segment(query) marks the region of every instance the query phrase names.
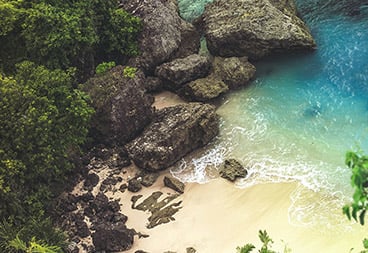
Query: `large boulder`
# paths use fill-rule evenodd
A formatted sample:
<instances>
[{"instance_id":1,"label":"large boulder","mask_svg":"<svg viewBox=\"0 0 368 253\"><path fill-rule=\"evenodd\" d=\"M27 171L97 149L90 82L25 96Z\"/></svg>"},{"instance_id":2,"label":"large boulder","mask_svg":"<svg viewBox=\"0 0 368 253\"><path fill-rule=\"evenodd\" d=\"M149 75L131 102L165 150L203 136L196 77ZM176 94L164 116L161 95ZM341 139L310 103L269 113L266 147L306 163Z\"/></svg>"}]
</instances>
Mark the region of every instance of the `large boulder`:
<instances>
[{"instance_id":1,"label":"large boulder","mask_svg":"<svg viewBox=\"0 0 368 253\"><path fill-rule=\"evenodd\" d=\"M242 58L234 57L225 58L219 57L215 57L213 63L213 71L214 75L218 76L223 82L227 84L230 89L237 88L248 84L250 80L255 76L256 69L250 62L249 64L247 57L240 57Z\"/></svg>"},{"instance_id":2,"label":"large boulder","mask_svg":"<svg viewBox=\"0 0 368 253\"><path fill-rule=\"evenodd\" d=\"M307 27L301 19L296 14L296 9L293 0L218 0L206 6L204 13L205 33L208 48L211 54L224 57L239 56L247 56L252 59L258 59L270 53L294 50L314 49L316 45Z\"/></svg>"},{"instance_id":3,"label":"large boulder","mask_svg":"<svg viewBox=\"0 0 368 253\"><path fill-rule=\"evenodd\" d=\"M155 74L166 82L167 88L174 91L180 88L183 84L205 76L209 73L211 65L210 61L208 57L197 54L193 54L183 58L176 59L170 62L165 63L161 65L156 68Z\"/></svg>"},{"instance_id":4,"label":"large boulder","mask_svg":"<svg viewBox=\"0 0 368 253\"><path fill-rule=\"evenodd\" d=\"M222 94L226 93L229 89L227 85L220 79L212 75L204 78L198 79L184 85L183 88L178 91L180 95L186 99L186 100L193 101L206 102L218 97Z\"/></svg>"},{"instance_id":5,"label":"large boulder","mask_svg":"<svg viewBox=\"0 0 368 253\"><path fill-rule=\"evenodd\" d=\"M131 0L127 1L121 1L121 7L123 8L132 14L141 18L143 25L143 29L138 40L139 44L140 55L129 62L129 64L142 68L147 73L153 73L155 67L168 60L173 53L177 50L181 42L181 34L182 20L179 15L176 1L160 0Z\"/></svg>"},{"instance_id":6,"label":"large boulder","mask_svg":"<svg viewBox=\"0 0 368 253\"><path fill-rule=\"evenodd\" d=\"M237 160L233 159L228 159L224 161L219 170L219 172L220 176L232 182L233 182L238 178L245 178L247 174L247 171Z\"/></svg>"},{"instance_id":7,"label":"large boulder","mask_svg":"<svg viewBox=\"0 0 368 253\"><path fill-rule=\"evenodd\" d=\"M124 144L137 136L150 122L153 116L153 110L152 106L153 100L152 96L147 95L144 87L145 77L142 71L137 70L133 76L125 76L124 71L125 67L121 66L117 66L104 75L95 77L90 79L83 85L83 89L88 93L91 98L95 113L92 119L91 133L96 140L107 145L118 144Z\"/></svg>"},{"instance_id":8,"label":"large boulder","mask_svg":"<svg viewBox=\"0 0 368 253\"><path fill-rule=\"evenodd\" d=\"M138 167L146 170L153 171L162 170L172 165L184 156L190 152L209 143L219 132L219 118L215 111L214 106L198 103L191 103L187 104L182 104L162 109L158 111L156 117L149 127L146 128L142 135L126 145L128 151L132 159Z\"/></svg>"}]
</instances>

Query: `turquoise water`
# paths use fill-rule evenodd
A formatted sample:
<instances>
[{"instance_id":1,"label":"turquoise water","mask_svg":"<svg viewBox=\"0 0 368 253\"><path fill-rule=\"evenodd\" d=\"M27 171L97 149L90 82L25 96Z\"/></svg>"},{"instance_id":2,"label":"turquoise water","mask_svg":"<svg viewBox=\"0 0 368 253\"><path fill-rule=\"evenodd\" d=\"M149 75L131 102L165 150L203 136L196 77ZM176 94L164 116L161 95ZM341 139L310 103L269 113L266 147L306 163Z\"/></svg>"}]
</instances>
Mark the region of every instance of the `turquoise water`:
<instances>
[{"instance_id":1,"label":"turquoise water","mask_svg":"<svg viewBox=\"0 0 368 253\"><path fill-rule=\"evenodd\" d=\"M222 118L221 134L214 144L190 159L183 160L178 168L174 169L174 174L185 181L205 182L216 175L216 169L223 160L230 157L238 159L248 170L249 174L247 178L236 183L240 187L248 187L255 184L273 182L299 182L299 187L291 196L292 204L289 210L290 223L307 226L323 225L334 228L338 223L346 226L345 220L341 218L341 206L351 199L350 172L344 164L345 151L361 149L368 154L368 7L358 1L350 1L350 8L347 1L300 1L298 3L301 14L309 26L318 46L316 52L308 54L288 55L287 57L273 56L255 64L257 68L257 77L251 85L228 95L224 100L218 111Z\"/></svg>"}]
</instances>

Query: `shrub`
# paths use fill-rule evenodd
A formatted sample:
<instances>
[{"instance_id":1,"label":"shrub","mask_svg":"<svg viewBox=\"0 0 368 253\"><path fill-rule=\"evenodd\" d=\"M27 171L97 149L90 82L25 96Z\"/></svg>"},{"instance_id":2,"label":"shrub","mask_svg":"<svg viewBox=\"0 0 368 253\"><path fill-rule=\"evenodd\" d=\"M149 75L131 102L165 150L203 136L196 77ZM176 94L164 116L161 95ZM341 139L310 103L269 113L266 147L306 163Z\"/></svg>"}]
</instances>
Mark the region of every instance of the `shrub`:
<instances>
[{"instance_id":1,"label":"shrub","mask_svg":"<svg viewBox=\"0 0 368 253\"><path fill-rule=\"evenodd\" d=\"M112 68L116 66L116 64L113 60L112 62L103 62L97 66L95 71L97 75L105 74L108 71Z\"/></svg>"}]
</instances>

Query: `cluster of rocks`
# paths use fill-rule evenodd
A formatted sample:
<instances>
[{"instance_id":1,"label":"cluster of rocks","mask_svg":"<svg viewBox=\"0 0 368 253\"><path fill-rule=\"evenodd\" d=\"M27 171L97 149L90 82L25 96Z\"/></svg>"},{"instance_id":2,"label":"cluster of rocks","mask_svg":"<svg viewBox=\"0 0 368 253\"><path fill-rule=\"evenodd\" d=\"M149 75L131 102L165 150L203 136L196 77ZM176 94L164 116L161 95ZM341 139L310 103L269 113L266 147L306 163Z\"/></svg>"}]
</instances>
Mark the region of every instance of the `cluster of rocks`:
<instances>
[{"instance_id":1,"label":"cluster of rocks","mask_svg":"<svg viewBox=\"0 0 368 253\"><path fill-rule=\"evenodd\" d=\"M106 73L90 79L81 88L89 94L96 113L92 118L91 134L96 142L118 149L100 149L88 159L86 172L83 176L83 194L77 196L69 194L58 200L58 209L62 211L62 227L68 230L76 239L90 237L95 249L86 248L88 252L98 251L105 252L123 251L130 248L137 233L125 225L127 217L120 213L120 206L118 202L109 200L104 192L111 191L125 191L138 192L141 188L150 186L157 178L157 172L167 168L192 151L208 144L219 132L219 117L214 106L207 103L229 91L247 85L253 78L257 69L247 60L257 60L267 55L294 50L313 50L316 45L306 26L298 16L293 0L219 0L207 5L202 16L191 24L182 19L179 14L176 0L132 0L120 2L121 7L142 19L143 29L139 39L140 55L129 60L126 66L117 66ZM148 94L162 89L171 90L189 102L158 110L152 106L154 101L153 96ZM227 160L220 169L220 175L232 181L239 177L246 177L247 171L235 160ZM169 216L162 218L152 209L153 225L167 222L178 209L178 204L174 202L169 209L165 209ZM131 159L143 172L128 180L122 178L123 168L130 164ZM168 176L164 181L165 185L180 193L184 192L184 184ZM107 166L111 174L102 181L92 170L102 169ZM201 37L205 38L209 51L204 54L200 53ZM127 66L136 68L135 75L125 76L124 70ZM132 206L144 209L141 204ZM156 194L150 200L154 199L160 194ZM78 252L76 248L69 252Z\"/></svg>"}]
</instances>

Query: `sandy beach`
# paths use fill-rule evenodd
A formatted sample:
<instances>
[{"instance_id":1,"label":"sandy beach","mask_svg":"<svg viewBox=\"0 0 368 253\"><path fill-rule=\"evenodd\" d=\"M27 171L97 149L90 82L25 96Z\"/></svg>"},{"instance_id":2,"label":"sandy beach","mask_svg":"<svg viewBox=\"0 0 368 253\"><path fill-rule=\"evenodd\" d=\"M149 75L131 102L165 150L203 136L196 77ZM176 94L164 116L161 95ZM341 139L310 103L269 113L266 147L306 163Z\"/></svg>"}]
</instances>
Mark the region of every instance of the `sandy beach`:
<instances>
[{"instance_id":1,"label":"sandy beach","mask_svg":"<svg viewBox=\"0 0 368 253\"><path fill-rule=\"evenodd\" d=\"M185 252L186 248L191 247L202 253L219 252L236 252L236 247L248 243L252 243L259 247L260 243L257 237L259 229L267 231L275 243L273 249L282 252L286 246L299 253L322 252L347 253L354 246L356 252L363 247L361 243L364 234L357 224L356 231L348 234L333 230L328 232L322 229L293 226L289 223L288 212L290 205L290 195L296 187L296 183L263 184L244 189L237 188L232 184L222 179L217 179L205 184L187 184L185 193L181 197L182 201L182 209L174 216L176 220L166 224L160 225L152 229L145 228L148 215L140 211L123 208L123 213L128 214L129 219L126 225L134 227L143 234L149 234L148 238L136 239L132 249L125 252L132 253L139 249L156 253L168 251ZM145 190L144 195L152 191L159 190L166 192L170 192L167 188L163 187L159 180L154 186Z\"/></svg>"}]
</instances>

